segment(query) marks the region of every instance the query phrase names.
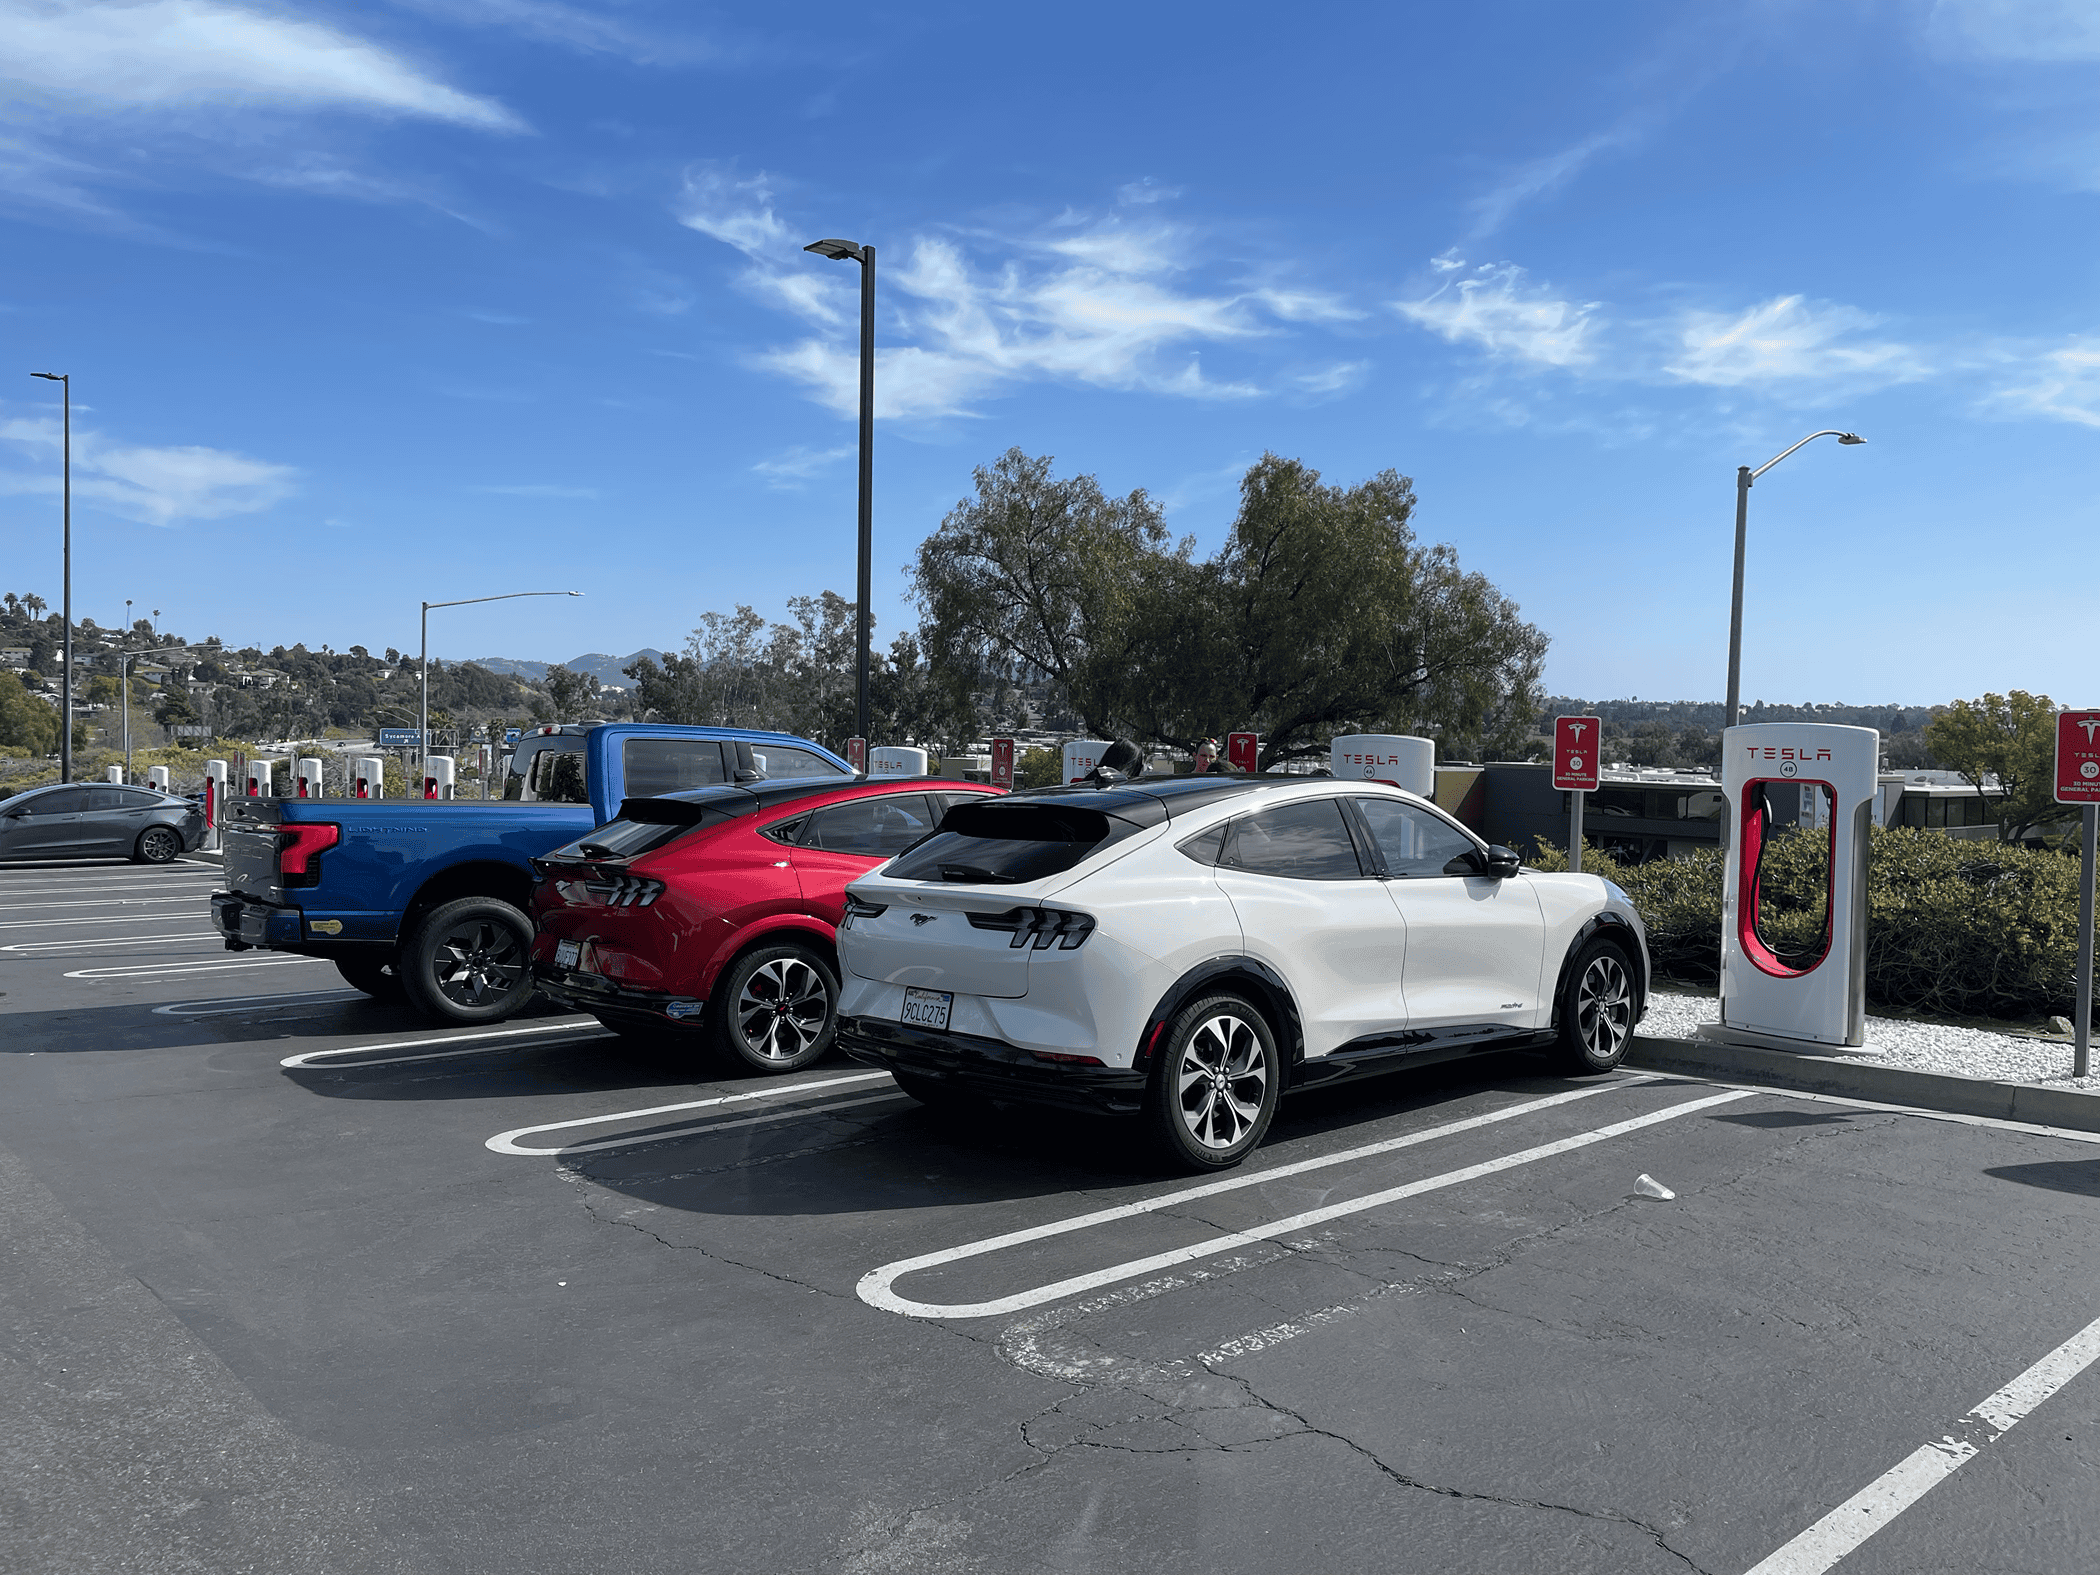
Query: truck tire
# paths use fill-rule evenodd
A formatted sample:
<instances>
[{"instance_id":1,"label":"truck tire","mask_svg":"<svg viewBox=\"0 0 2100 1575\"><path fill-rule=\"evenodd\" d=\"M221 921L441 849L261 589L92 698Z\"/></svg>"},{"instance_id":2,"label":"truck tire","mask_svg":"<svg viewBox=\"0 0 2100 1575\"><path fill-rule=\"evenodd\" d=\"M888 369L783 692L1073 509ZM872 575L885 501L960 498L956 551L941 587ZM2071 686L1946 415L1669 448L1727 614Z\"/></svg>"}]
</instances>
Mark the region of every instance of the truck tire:
<instances>
[{"instance_id":1,"label":"truck tire","mask_svg":"<svg viewBox=\"0 0 2100 1575\"><path fill-rule=\"evenodd\" d=\"M521 1010L532 998L535 989L528 961L533 934L529 919L513 905L493 897L470 896L443 903L416 923L398 953L397 969L407 1001L427 1018L440 1023L477 1024L499 1021Z\"/></svg>"},{"instance_id":2,"label":"truck tire","mask_svg":"<svg viewBox=\"0 0 2100 1575\"><path fill-rule=\"evenodd\" d=\"M370 955L340 956L332 959L339 973L347 984L377 999L394 1000L400 997L400 979L395 967L394 954L387 952L376 952Z\"/></svg>"}]
</instances>

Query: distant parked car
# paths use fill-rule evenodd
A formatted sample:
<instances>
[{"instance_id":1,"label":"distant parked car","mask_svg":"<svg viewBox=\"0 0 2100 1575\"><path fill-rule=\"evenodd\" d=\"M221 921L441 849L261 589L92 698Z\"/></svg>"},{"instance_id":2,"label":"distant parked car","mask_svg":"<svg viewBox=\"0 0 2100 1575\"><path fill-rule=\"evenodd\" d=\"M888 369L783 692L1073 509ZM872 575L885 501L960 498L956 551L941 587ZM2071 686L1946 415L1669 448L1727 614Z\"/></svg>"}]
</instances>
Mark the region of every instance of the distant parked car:
<instances>
[{"instance_id":1,"label":"distant parked car","mask_svg":"<svg viewBox=\"0 0 2100 1575\"><path fill-rule=\"evenodd\" d=\"M616 820L533 862L534 973L542 992L622 1033L691 1039L761 1073L788 1073L819 1059L833 1043L839 974L834 939L848 883L929 835L950 806L996 796L992 789L946 778L728 784L625 802Z\"/></svg>"},{"instance_id":2,"label":"distant parked car","mask_svg":"<svg viewBox=\"0 0 2100 1575\"><path fill-rule=\"evenodd\" d=\"M207 829L203 811L195 801L155 789L122 785L77 783L29 790L0 801L0 860L47 860L126 857L141 863L164 864L200 846Z\"/></svg>"}]
</instances>

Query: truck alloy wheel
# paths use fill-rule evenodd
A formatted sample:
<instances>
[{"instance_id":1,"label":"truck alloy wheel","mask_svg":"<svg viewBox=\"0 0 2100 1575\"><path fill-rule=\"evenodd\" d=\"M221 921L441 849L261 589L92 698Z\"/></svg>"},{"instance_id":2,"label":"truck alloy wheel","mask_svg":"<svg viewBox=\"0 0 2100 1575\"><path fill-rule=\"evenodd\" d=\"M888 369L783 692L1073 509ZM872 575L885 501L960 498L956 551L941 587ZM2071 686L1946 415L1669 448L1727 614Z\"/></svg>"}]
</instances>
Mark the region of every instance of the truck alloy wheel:
<instances>
[{"instance_id":1,"label":"truck alloy wheel","mask_svg":"<svg viewBox=\"0 0 2100 1575\"><path fill-rule=\"evenodd\" d=\"M527 917L506 902L490 897L466 897L439 906L419 922L401 951L398 972L410 1001L426 1016L442 1021L469 1023L496 1021L514 1014L530 1001L534 988L528 965L532 931Z\"/></svg>"},{"instance_id":2,"label":"truck alloy wheel","mask_svg":"<svg viewBox=\"0 0 2100 1575\"><path fill-rule=\"evenodd\" d=\"M835 1034L836 978L828 964L813 952L797 945L764 947L746 955L726 971L716 988L709 1014L717 1046L747 1066L768 1073L792 1072L815 1061L829 1049Z\"/></svg>"}]
</instances>

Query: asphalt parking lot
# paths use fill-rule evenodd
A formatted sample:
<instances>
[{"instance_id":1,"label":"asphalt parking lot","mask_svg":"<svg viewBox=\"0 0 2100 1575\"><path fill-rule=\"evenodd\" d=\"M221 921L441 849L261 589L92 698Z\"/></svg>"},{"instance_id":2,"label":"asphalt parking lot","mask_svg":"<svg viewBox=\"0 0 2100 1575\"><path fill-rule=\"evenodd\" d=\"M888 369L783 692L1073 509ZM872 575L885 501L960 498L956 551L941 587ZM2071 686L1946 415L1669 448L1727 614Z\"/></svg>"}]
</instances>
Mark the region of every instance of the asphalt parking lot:
<instances>
[{"instance_id":1,"label":"asphalt parking lot","mask_svg":"<svg viewBox=\"0 0 2100 1575\"><path fill-rule=\"evenodd\" d=\"M843 1059L776 1082L625 1045L582 1018L543 1012L490 1030L435 1030L343 986L330 964L221 950L204 909L214 865L0 869L0 1568L24 1571L1400 1571L2071 1572L2099 1566L2100 1149L2092 1138L1630 1073L1578 1083L1513 1057L1297 1097L1248 1167L1212 1181L1162 1174L1118 1123L1022 1111L939 1117Z\"/></svg>"}]
</instances>

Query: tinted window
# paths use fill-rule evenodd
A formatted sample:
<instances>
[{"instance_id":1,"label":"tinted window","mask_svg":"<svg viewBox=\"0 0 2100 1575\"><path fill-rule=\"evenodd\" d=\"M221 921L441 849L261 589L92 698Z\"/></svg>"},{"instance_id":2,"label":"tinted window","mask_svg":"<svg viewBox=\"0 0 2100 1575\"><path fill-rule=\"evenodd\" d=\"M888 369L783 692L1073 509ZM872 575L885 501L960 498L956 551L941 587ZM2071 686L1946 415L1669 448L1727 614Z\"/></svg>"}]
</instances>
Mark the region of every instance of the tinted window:
<instances>
[{"instance_id":1,"label":"tinted window","mask_svg":"<svg viewBox=\"0 0 2100 1575\"><path fill-rule=\"evenodd\" d=\"M1389 874L1396 877L1440 876L1446 873L1445 866L1459 855L1478 851L1474 841L1438 817L1410 805L1384 798L1366 796L1355 800L1357 809L1365 816Z\"/></svg>"},{"instance_id":2,"label":"tinted window","mask_svg":"<svg viewBox=\"0 0 2100 1575\"><path fill-rule=\"evenodd\" d=\"M118 787L98 787L88 789L88 808L93 811L121 810L145 807L150 801L145 795L134 793Z\"/></svg>"},{"instance_id":3,"label":"tinted window","mask_svg":"<svg viewBox=\"0 0 2100 1575\"><path fill-rule=\"evenodd\" d=\"M558 860L613 858L631 858L659 847L698 827L691 823L677 824L616 819L546 857Z\"/></svg>"},{"instance_id":4,"label":"tinted window","mask_svg":"<svg viewBox=\"0 0 2100 1575\"><path fill-rule=\"evenodd\" d=\"M827 759L809 750L780 744L755 742L750 745L755 761L769 780L784 780L808 777L837 777L849 775Z\"/></svg>"},{"instance_id":5,"label":"tinted window","mask_svg":"<svg viewBox=\"0 0 2100 1575\"><path fill-rule=\"evenodd\" d=\"M641 737L625 740L622 752L626 796L647 797L721 784L726 781L721 745L713 740L688 740Z\"/></svg>"},{"instance_id":6,"label":"tinted window","mask_svg":"<svg viewBox=\"0 0 2100 1575\"><path fill-rule=\"evenodd\" d=\"M1363 873L1338 801L1330 797L1271 809L1233 822L1221 864L1252 873L1308 880L1356 879Z\"/></svg>"},{"instance_id":7,"label":"tinted window","mask_svg":"<svg viewBox=\"0 0 2100 1575\"><path fill-rule=\"evenodd\" d=\"M815 812L800 840L802 846L843 853L891 857L932 830L931 808L922 794L899 794L861 798Z\"/></svg>"},{"instance_id":8,"label":"tinted window","mask_svg":"<svg viewBox=\"0 0 2100 1575\"><path fill-rule=\"evenodd\" d=\"M68 787L44 794L29 800L25 807L31 814L42 815L68 814L83 812L88 806L88 790Z\"/></svg>"},{"instance_id":9,"label":"tinted window","mask_svg":"<svg viewBox=\"0 0 2100 1575\"><path fill-rule=\"evenodd\" d=\"M1178 850L1199 864L1214 865L1219 861L1228 825L1221 823L1178 844Z\"/></svg>"},{"instance_id":10,"label":"tinted window","mask_svg":"<svg viewBox=\"0 0 2100 1575\"><path fill-rule=\"evenodd\" d=\"M1051 804L1023 804L993 799L956 805L944 816L940 831L898 861L888 873L903 879L989 884L1025 883L1069 870L1093 852L1142 828L1094 810Z\"/></svg>"},{"instance_id":11,"label":"tinted window","mask_svg":"<svg viewBox=\"0 0 2100 1575\"><path fill-rule=\"evenodd\" d=\"M525 796L552 804L589 804L591 796L583 781L583 751L579 749L544 749L532 757L532 773L525 781Z\"/></svg>"}]
</instances>

